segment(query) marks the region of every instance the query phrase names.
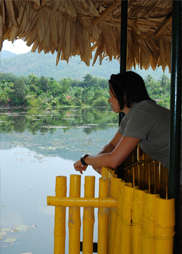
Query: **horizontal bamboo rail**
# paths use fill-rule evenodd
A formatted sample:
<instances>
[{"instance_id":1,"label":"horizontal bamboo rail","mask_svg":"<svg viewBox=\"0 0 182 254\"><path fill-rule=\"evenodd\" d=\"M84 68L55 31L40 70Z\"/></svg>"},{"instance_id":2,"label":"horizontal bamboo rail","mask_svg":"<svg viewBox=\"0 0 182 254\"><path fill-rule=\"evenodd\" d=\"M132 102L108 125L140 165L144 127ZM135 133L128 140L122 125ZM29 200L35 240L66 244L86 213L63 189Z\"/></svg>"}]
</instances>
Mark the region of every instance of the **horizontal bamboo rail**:
<instances>
[{"instance_id":1,"label":"horizontal bamboo rail","mask_svg":"<svg viewBox=\"0 0 182 254\"><path fill-rule=\"evenodd\" d=\"M66 232L65 219L65 207L69 207L69 217L68 221L69 231L69 254L80 254L80 232L81 228L80 207L84 207L83 218L83 254L93 254L93 248L94 208L98 207L98 254L116 254L120 253L131 254L159 254L163 253L168 254L173 254L173 241L175 220L174 205L174 199L163 199L157 194L151 194L146 191L141 190L136 187L132 187L132 183L127 183L120 179L116 178L112 170L102 168L102 176L99 180L99 197L94 199L95 185L95 176L85 176L85 190L84 197L80 197L81 175L70 175L70 197L66 197L66 177L56 177L56 197L47 196L47 204L55 207L54 254L65 254L65 236Z\"/></svg>"},{"instance_id":2,"label":"horizontal bamboo rail","mask_svg":"<svg viewBox=\"0 0 182 254\"><path fill-rule=\"evenodd\" d=\"M107 207L109 208L113 207L117 207L118 200L113 198L114 199L108 198L78 198L66 197L62 198L49 196L47 198L47 205L61 207L93 207L100 208Z\"/></svg>"}]
</instances>

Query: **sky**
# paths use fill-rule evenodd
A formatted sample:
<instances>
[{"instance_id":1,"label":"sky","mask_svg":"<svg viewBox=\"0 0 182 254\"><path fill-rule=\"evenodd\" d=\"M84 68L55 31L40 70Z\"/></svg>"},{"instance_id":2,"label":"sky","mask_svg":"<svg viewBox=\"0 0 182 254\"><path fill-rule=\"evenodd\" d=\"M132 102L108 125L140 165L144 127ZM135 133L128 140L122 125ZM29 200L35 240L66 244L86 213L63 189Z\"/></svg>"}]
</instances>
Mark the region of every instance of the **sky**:
<instances>
[{"instance_id":1,"label":"sky","mask_svg":"<svg viewBox=\"0 0 182 254\"><path fill-rule=\"evenodd\" d=\"M17 54L23 54L28 52L32 49L31 48L30 46L29 48L23 40L17 40L13 42L15 43L13 43L10 41L5 40L3 43L2 51L3 50L7 50Z\"/></svg>"}]
</instances>

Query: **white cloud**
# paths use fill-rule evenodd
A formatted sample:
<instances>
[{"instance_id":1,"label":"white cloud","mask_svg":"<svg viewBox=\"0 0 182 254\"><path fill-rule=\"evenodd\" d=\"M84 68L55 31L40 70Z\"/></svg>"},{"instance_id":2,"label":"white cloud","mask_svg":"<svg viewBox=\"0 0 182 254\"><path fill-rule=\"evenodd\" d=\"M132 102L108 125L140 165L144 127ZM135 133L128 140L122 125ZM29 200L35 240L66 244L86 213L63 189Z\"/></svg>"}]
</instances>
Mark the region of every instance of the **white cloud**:
<instances>
[{"instance_id":1,"label":"white cloud","mask_svg":"<svg viewBox=\"0 0 182 254\"><path fill-rule=\"evenodd\" d=\"M5 40L3 43L2 51L3 50L7 50L17 54L21 54L29 52L31 49L31 45L29 48L26 44L26 42L23 42L25 41L18 39L20 40L15 40L13 43L10 41Z\"/></svg>"},{"instance_id":2,"label":"white cloud","mask_svg":"<svg viewBox=\"0 0 182 254\"><path fill-rule=\"evenodd\" d=\"M1 227L4 228L2 227L8 228L12 228L16 226L17 225L24 225L24 223L22 215L17 212L16 212L12 210L13 211L8 211L4 214L2 215L1 220Z\"/></svg>"}]
</instances>

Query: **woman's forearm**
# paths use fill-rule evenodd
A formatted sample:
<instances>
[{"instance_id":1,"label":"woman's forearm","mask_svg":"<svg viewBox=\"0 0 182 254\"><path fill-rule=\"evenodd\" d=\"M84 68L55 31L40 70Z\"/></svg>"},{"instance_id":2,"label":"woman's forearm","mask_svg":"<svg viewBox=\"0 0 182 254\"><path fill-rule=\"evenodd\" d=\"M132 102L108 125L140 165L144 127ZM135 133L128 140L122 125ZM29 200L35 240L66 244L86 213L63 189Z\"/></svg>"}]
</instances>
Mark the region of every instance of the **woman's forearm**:
<instances>
[{"instance_id":1,"label":"woman's forearm","mask_svg":"<svg viewBox=\"0 0 182 254\"><path fill-rule=\"evenodd\" d=\"M114 149L110 152L106 153L98 154L95 156L87 156L85 159L86 164L91 165L95 167L105 167L114 168L118 166L123 162L136 146L139 143L140 139L136 138L128 137L124 137Z\"/></svg>"},{"instance_id":2,"label":"woman's forearm","mask_svg":"<svg viewBox=\"0 0 182 254\"><path fill-rule=\"evenodd\" d=\"M91 156L89 155L82 157L82 161L80 160L74 163L75 170L80 171L81 174L83 170L84 172L86 168L85 164L86 165L92 165L95 170L98 169L100 170L101 167L104 167L115 168L123 162L136 146L139 143L140 139L131 137L123 137L122 139L114 149L110 152L98 154L95 156ZM106 148L105 146L105 151L112 148L112 146L107 146ZM83 162L84 159L84 164Z\"/></svg>"},{"instance_id":3,"label":"woman's forearm","mask_svg":"<svg viewBox=\"0 0 182 254\"><path fill-rule=\"evenodd\" d=\"M100 168L101 167L106 167L113 168L115 167L115 163L112 157L114 157L110 154L112 153L102 153L98 154L94 156L88 156L85 158L85 162L89 165L93 165L92 166Z\"/></svg>"}]
</instances>

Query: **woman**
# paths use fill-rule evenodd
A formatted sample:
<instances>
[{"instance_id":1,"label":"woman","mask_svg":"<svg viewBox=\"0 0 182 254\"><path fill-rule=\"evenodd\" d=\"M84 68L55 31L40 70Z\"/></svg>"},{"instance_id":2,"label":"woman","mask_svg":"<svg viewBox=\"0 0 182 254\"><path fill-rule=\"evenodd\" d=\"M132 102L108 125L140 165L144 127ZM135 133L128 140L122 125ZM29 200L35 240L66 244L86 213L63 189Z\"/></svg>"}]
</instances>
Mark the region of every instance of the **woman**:
<instances>
[{"instance_id":1,"label":"woman","mask_svg":"<svg viewBox=\"0 0 182 254\"><path fill-rule=\"evenodd\" d=\"M114 112L117 113L123 112L125 115L121 122L119 129L111 141L103 148L101 152L94 156L91 156L87 154L81 157L78 161L74 163L74 168L82 174L86 169L88 165L92 165L95 170L101 174L101 167L115 168L123 162L137 145L139 143L142 150L155 160L160 161L163 166L169 168L169 120L170 114L169 110L158 105L149 97L143 80L139 75L131 71L115 75L111 75L109 82L109 91L110 95L109 102Z\"/></svg>"}]
</instances>

